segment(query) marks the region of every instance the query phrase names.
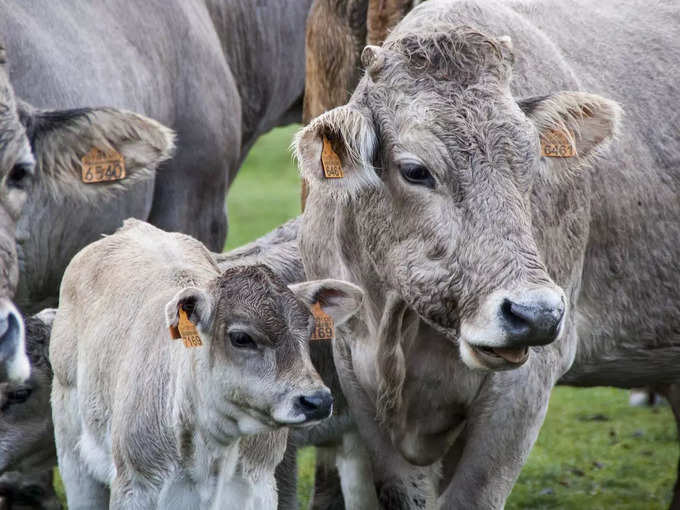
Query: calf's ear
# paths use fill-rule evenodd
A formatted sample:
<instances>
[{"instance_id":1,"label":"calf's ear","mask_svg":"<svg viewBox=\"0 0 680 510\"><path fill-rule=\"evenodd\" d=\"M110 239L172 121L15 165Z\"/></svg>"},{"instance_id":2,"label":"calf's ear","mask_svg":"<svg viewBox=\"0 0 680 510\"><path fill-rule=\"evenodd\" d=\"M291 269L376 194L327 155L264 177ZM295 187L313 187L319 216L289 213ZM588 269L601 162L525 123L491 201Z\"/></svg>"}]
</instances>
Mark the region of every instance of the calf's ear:
<instances>
[{"instance_id":1,"label":"calf's ear","mask_svg":"<svg viewBox=\"0 0 680 510\"><path fill-rule=\"evenodd\" d=\"M367 186L378 186L381 182L373 166L374 156L377 149L377 138L372 124L367 115L351 105L344 105L333 109L312 120L310 124L297 133L293 146L302 178L308 182L311 190L322 189L338 197L351 197Z\"/></svg>"},{"instance_id":2,"label":"calf's ear","mask_svg":"<svg viewBox=\"0 0 680 510\"><path fill-rule=\"evenodd\" d=\"M167 304L165 309L166 319L166 326L169 328L177 326L179 321L179 312L181 306L184 309L190 321L204 331L209 331L212 320L213 301L209 294L200 288L194 287L187 287L178 292Z\"/></svg>"},{"instance_id":3,"label":"calf's ear","mask_svg":"<svg viewBox=\"0 0 680 510\"><path fill-rule=\"evenodd\" d=\"M158 165L172 155L174 148L174 132L150 118L127 111L111 108L89 108L55 111L37 110L23 102L19 102L18 109L20 118L26 129L36 161L38 175L48 178L50 182L63 184L66 189L92 189L101 186L126 187L137 181L152 178ZM122 180L106 181L95 185L82 183L83 157L93 149L104 151L114 151L123 158L126 176Z\"/></svg>"},{"instance_id":4,"label":"calf's ear","mask_svg":"<svg viewBox=\"0 0 680 510\"><path fill-rule=\"evenodd\" d=\"M543 155L565 158L586 158L604 149L615 136L620 122L622 110L618 103L594 94L579 92L560 92L552 95L525 99L517 103L530 120L532 120L538 129Z\"/></svg>"},{"instance_id":5,"label":"calf's ear","mask_svg":"<svg viewBox=\"0 0 680 510\"><path fill-rule=\"evenodd\" d=\"M324 312L331 316L336 326L343 324L358 311L362 303L364 294L361 288L348 282L332 279L324 279L292 284L288 286L295 295L310 308L318 302Z\"/></svg>"}]
</instances>

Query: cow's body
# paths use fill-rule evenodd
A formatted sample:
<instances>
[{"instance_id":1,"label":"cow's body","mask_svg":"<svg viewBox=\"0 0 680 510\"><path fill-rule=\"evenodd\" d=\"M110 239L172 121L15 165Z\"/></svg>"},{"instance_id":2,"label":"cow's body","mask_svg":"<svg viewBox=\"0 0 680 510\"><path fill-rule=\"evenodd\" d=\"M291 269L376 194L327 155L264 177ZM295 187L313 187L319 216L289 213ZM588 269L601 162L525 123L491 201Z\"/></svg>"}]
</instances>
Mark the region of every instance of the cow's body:
<instances>
[{"instance_id":1,"label":"cow's body","mask_svg":"<svg viewBox=\"0 0 680 510\"><path fill-rule=\"evenodd\" d=\"M339 277L359 284L368 293L363 314L352 322L351 334L334 343L334 355L343 389L372 458L375 481L383 504L390 509L433 505L433 488L418 482L430 474L403 461L432 466L445 456L442 503L445 508L501 508L532 446L545 415L551 388L560 379L571 384L631 386L680 380L680 283L676 264L680 254L680 157L679 116L666 101L679 96L680 14L676 5L657 3L651 8L638 2L596 4L428 1L410 13L388 38L383 48L368 55L368 70L349 104L318 119L297 139L302 172L312 185L303 220L300 246L308 278ZM483 365L474 345L505 348L486 306L499 290L510 293L528 282L553 294L561 288L567 305L556 342L534 347L527 361L510 371L470 370ZM509 158L530 156L506 182L505 161L492 158L503 145L492 133L531 119L539 127L551 114L575 123L577 158L539 158L536 127L525 145L509 146ZM421 180L449 198L401 181L395 166L404 153L413 155L435 171L435 183ZM345 178L325 181L320 166L321 132L332 138L344 164ZM468 61L456 61L455 51L466 51L488 35L496 42L479 42L479 54ZM562 90L594 92L619 102L626 112L620 121L616 105L595 96L556 93ZM620 132L608 151L597 157L597 144L610 138L618 123ZM452 55L422 54L446 47L450 40L461 41ZM507 107L510 120L477 124ZM439 75L449 59L459 72ZM412 59L399 60L401 51L414 51ZM512 66L512 79L504 78L504 65ZM450 99L458 110L442 110ZM521 130L508 135L523 141ZM441 90L452 93L439 103ZM500 102L487 111L485 101ZM415 83L430 69L434 75Z\"/></svg>"},{"instance_id":2,"label":"cow's body","mask_svg":"<svg viewBox=\"0 0 680 510\"><path fill-rule=\"evenodd\" d=\"M180 146L175 158L163 167L163 177L153 187L145 215L134 209L127 215L147 220L163 228L193 235L216 251L222 250L227 231L224 197L243 159L256 138L276 125L299 118L304 84L304 25L311 0L261 1L256 6L245 0L97 3L50 2L1 3L0 36L6 45L10 63L10 79L18 98L40 109L61 109L109 106L145 114L177 130ZM20 221L18 231L21 278L17 301L22 309L33 312L47 305L55 306L59 280L72 255L93 239L90 232L72 232L54 211L53 196L26 208L25 215L35 221ZM121 224L118 220L93 234L110 233ZM65 256L48 256L56 243ZM35 217L50 218L36 227Z\"/></svg>"}]
</instances>

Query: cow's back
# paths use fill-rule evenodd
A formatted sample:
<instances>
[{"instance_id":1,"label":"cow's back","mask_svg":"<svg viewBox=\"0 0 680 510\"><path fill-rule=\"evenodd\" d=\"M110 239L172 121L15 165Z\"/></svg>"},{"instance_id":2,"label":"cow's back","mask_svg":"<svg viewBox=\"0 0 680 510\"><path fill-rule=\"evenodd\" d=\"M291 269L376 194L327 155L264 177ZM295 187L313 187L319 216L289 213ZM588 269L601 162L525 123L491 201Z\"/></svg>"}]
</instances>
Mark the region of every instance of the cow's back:
<instances>
[{"instance_id":1,"label":"cow's back","mask_svg":"<svg viewBox=\"0 0 680 510\"><path fill-rule=\"evenodd\" d=\"M202 284L218 274L217 267L202 244L182 234L168 234L143 222L128 220L119 232L87 246L75 257L65 272L60 295L60 308L54 323L50 348L50 356L56 379L63 388L77 388L83 419L92 426L94 435L107 434L106 425L114 408L123 409L140 396L140 391L149 396L141 401L149 403L148 413L153 415L152 406L163 416L163 406L172 395L171 377L173 364L178 363L176 346L170 338L165 322L165 304L183 287Z\"/></svg>"}]
</instances>

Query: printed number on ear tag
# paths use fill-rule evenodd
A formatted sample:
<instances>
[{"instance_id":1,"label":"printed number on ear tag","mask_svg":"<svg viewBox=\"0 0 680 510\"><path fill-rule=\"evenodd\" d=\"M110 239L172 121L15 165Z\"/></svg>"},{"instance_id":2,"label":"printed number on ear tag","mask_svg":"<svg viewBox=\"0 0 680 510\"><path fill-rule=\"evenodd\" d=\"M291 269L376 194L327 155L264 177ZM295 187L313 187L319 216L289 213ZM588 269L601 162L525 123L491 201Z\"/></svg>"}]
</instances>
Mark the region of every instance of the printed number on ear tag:
<instances>
[{"instance_id":1,"label":"printed number on ear tag","mask_svg":"<svg viewBox=\"0 0 680 510\"><path fill-rule=\"evenodd\" d=\"M568 137L564 132L556 130L550 130L541 137L541 155L545 157L572 158L575 154L575 151L573 146Z\"/></svg>"},{"instance_id":2,"label":"printed number on ear tag","mask_svg":"<svg viewBox=\"0 0 680 510\"><path fill-rule=\"evenodd\" d=\"M314 330L311 337L311 340L331 340L334 336L334 326L333 319L321 309L320 303L316 302L311 309L315 322Z\"/></svg>"},{"instance_id":3,"label":"printed number on ear tag","mask_svg":"<svg viewBox=\"0 0 680 510\"><path fill-rule=\"evenodd\" d=\"M94 147L81 158L82 170L81 178L84 183L94 183L121 180L126 177L125 161L122 155L113 149L104 151Z\"/></svg>"},{"instance_id":4,"label":"printed number on ear tag","mask_svg":"<svg viewBox=\"0 0 680 510\"><path fill-rule=\"evenodd\" d=\"M323 145L321 159L322 157L322 164L325 178L329 179L332 178L343 178L344 176L342 168L342 163L339 157L333 149L330 142L324 134L323 139Z\"/></svg>"},{"instance_id":5,"label":"printed number on ear tag","mask_svg":"<svg viewBox=\"0 0 680 510\"><path fill-rule=\"evenodd\" d=\"M185 310L180 305L179 312L179 319L178 324L175 328L171 327L170 330L173 340L181 337L186 348L202 346L202 342L199 334L194 324L189 319Z\"/></svg>"}]
</instances>

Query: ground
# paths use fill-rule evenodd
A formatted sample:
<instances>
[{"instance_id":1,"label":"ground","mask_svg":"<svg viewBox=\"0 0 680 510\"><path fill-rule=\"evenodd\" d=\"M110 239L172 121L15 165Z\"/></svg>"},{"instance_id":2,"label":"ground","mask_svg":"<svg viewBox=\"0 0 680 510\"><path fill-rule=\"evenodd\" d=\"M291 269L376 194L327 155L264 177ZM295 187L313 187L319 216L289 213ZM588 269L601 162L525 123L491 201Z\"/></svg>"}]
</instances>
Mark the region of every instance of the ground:
<instances>
[{"instance_id":1,"label":"ground","mask_svg":"<svg viewBox=\"0 0 680 510\"><path fill-rule=\"evenodd\" d=\"M615 509L619 510L660 509L667 507L675 477L679 451L674 422L668 406L649 408L632 408L628 406L628 392L609 388L582 389L558 387L553 393L548 414L538 440L506 505L508 510L531 509ZM226 248L231 249L256 238L300 212L299 188L300 184L293 160L288 149L295 127L276 130L261 138L254 147L235 181L228 198L230 232ZM300 508L305 508L313 481L314 450L309 448L300 452ZM57 488L62 490L57 476Z\"/></svg>"}]
</instances>

